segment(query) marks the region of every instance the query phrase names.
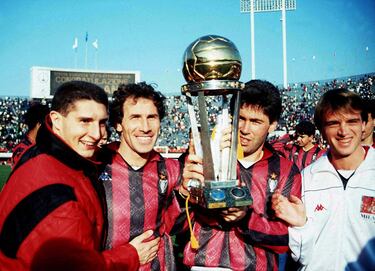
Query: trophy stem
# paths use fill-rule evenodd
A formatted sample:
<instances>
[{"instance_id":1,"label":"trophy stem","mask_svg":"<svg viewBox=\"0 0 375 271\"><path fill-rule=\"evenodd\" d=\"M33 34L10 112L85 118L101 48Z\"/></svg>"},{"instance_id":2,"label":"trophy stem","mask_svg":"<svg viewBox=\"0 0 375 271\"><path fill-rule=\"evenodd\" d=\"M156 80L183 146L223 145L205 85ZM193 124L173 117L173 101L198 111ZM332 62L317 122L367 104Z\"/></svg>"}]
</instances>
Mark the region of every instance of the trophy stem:
<instances>
[{"instance_id":1,"label":"trophy stem","mask_svg":"<svg viewBox=\"0 0 375 271\"><path fill-rule=\"evenodd\" d=\"M193 105L192 100L190 93L186 93L187 101L188 112L190 120L191 126L191 132L193 140L195 152L195 154L199 156L199 157L203 157L203 154L201 142L199 132L196 116Z\"/></svg>"},{"instance_id":2,"label":"trophy stem","mask_svg":"<svg viewBox=\"0 0 375 271\"><path fill-rule=\"evenodd\" d=\"M231 147L230 149L231 153L229 163L229 179L237 179L237 173L236 169L237 165L237 156L238 136L238 124L239 120L240 100L240 91L238 91L232 95L236 95L234 107L232 114L233 122L233 124L231 142Z\"/></svg>"},{"instance_id":3,"label":"trophy stem","mask_svg":"<svg viewBox=\"0 0 375 271\"><path fill-rule=\"evenodd\" d=\"M230 147L222 149L221 152L221 165L220 170L221 168L220 176L220 180L228 180L229 175L228 175L230 155ZM228 127L229 119L228 100L226 95L223 95L222 98L222 125L221 129L224 129Z\"/></svg>"},{"instance_id":4,"label":"trophy stem","mask_svg":"<svg viewBox=\"0 0 375 271\"><path fill-rule=\"evenodd\" d=\"M199 114L201 126L201 140L203 152L204 175L205 179L210 180L214 180L215 178L213 162L211 149L210 136L208 125L207 111L206 108L204 92L201 90L198 94L198 98Z\"/></svg>"}]
</instances>

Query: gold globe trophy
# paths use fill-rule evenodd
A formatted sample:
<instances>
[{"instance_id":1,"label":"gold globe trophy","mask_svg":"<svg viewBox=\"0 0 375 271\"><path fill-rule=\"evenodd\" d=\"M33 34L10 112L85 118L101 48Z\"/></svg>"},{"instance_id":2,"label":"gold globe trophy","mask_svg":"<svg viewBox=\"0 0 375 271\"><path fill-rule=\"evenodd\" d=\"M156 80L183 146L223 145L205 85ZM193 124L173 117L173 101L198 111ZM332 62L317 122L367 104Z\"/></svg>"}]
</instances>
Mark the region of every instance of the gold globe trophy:
<instances>
[{"instance_id":1,"label":"gold globe trophy","mask_svg":"<svg viewBox=\"0 0 375 271\"><path fill-rule=\"evenodd\" d=\"M205 180L203 185L197 180L190 180L188 186L191 196L201 205L209 209L251 205L252 201L248 188L239 186L236 169L237 164L238 120L241 90L245 87L243 83L238 81L241 74L242 64L240 55L235 45L229 40L223 37L215 35L208 35L199 38L189 45L184 53L183 74L187 83L181 87L182 94L186 96L192 136L195 153L203 158L204 176ZM211 138L211 132L208 124L206 96L221 96L222 106L217 119L221 121L216 125L215 131L216 145ZM220 151L220 144L221 130L229 125L230 119L232 119L232 135L231 146ZM228 95L232 96L234 103L231 116L229 114ZM199 120L199 125L192 98L196 96Z\"/></svg>"}]
</instances>

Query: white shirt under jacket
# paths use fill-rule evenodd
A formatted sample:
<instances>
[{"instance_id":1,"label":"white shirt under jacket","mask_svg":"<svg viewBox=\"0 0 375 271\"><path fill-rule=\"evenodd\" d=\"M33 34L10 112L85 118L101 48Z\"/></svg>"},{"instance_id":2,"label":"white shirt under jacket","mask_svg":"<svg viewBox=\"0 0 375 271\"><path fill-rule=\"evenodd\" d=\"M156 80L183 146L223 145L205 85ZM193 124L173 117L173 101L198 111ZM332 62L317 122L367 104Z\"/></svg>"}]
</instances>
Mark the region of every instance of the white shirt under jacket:
<instances>
[{"instance_id":1,"label":"white shirt under jacket","mask_svg":"<svg viewBox=\"0 0 375 271\"><path fill-rule=\"evenodd\" d=\"M304 227L289 227L289 244L293 258L303 264L302 270L326 271L331 270L339 271L346 270L375 270L375 153L375 149L369 148L366 157L349 180L345 190L338 174L328 159L327 153L302 171L302 199L305 204L308 220Z\"/></svg>"}]
</instances>

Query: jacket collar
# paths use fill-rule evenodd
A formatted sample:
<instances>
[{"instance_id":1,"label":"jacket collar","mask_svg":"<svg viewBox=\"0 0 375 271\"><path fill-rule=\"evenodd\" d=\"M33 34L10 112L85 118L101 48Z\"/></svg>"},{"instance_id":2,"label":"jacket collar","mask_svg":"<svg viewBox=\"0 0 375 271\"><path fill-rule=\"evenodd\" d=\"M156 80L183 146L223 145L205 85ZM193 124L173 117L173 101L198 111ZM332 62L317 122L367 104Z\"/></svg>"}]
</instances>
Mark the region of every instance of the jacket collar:
<instances>
[{"instance_id":1,"label":"jacket collar","mask_svg":"<svg viewBox=\"0 0 375 271\"><path fill-rule=\"evenodd\" d=\"M335 169L331 162L329 160L329 150L325 153L317 160L311 165L311 171L312 173L328 171L335 171ZM374 159L374 149L370 147L366 146L362 146L366 152L364 160L361 163L358 167L359 168L364 168L362 167L368 168L373 163Z\"/></svg>"}]
</instances>

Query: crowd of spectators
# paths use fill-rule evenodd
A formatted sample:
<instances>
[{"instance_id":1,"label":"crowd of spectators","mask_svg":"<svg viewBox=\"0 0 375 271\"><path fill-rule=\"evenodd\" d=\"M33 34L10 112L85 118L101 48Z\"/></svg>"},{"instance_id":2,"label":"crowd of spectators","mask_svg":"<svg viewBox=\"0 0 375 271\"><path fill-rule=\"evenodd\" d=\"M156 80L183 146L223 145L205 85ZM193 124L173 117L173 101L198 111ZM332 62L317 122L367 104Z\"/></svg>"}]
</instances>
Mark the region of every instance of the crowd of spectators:
<instances>
[{"instance_id":1,"label":"crowd of spectators","mask_svg":"<svg viewBox=\"0 0 375 271\"><path fill-rule=\"evenodd\" d=\"M304 120L313 121L314 108L322 94L328 90L334 88L346 88L360 94L362 98L374 98L375 94L375 87L374 85L375 75L356 76L338 80L337 79L328 81L311 82L298 84L294 84L286 89L280 89L282 96L283 112L279 126L279 129L287 132L294 129L295 125Z\"/></svg>"},{"instance_id":2,"label":"crowd of spectators","mask_svg":"<svg viewBox=\"0 0 375 271\"><path fill-rule=\"evenodd\" d=\"M29 102L27 98L17 97L4 97L0 99L0 152L9 152L15 145L19 143L25 133L27 129L23 122L22 117L26 112L29 106Z\"/></svg>"},{"instance_id":3,"label":"crowd of spectators","mask_svg":"<svg viewBox=\"0 0 375 271\"><path fill-rule=\"evenodd\" d=\"M366 98L375 98L375 74L371 74L334 80L294 84L286 89L280 88L283 102L283 113L278 128L278 134L283 133L287 133L294 129L295 125L303 120L312 121L315 106L321 94L331 88L344 87L356 92ZM161 131L157 144L161 150L163 149L172 152L180 152L185 150L188 144L190 124L187 106L187 101L185 96L180 95L176 96L168 96L166 101L167 105L167 113L162 122ZM27 129L24 124L22 118L31 102L28 98L16 97L0 97L0 152L11 152L12 148L21 140ZM215 125L218 113L221 108L221 97L211 96L206 99L209 123L212 128ZM112 132L111 140L116 140L116 134Z\"/></svg>"},{"instance_id":4,"label":"crowd of spectators","mask_svg":"<svg viewBox=\"0 0 375 271\"><path fill-rule=\"evenodd\" d=\"M182 95L177 96L171 96L167 97L167 112L166 116L163 120L161 125L161 131L157 145L162 146L169 146L170 151L175 151L179 152L187 147L189 138L189 134L190 124L186 97ZM215 125L219 111L221 107L221 97L215 96L208 96L206 99L206 107L208 111L208 121L211 128ZM198 104L195 97L193 97L193 104L196 105ZM198 113L197 108L195 108L198 122L199 122L199 117Z\"/></svg>"}]
</instances>

